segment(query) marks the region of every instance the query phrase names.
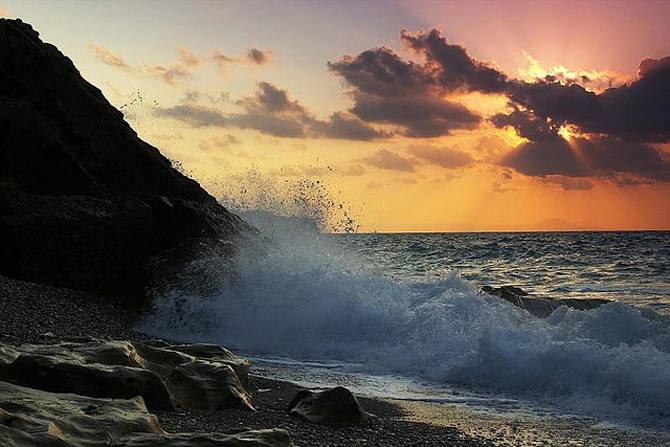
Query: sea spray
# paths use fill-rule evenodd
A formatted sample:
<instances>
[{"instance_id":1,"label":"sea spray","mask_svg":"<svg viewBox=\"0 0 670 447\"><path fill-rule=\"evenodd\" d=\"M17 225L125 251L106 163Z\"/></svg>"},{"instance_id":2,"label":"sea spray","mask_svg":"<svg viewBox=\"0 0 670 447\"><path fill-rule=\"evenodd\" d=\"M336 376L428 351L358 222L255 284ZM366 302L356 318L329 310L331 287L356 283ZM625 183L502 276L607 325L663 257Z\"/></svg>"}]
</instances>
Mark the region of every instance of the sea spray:
<instances>
[{"instance_id":1,"label":"sea spray","mask_svg":"<svg viewBox=\"0 0 670 447\"><path fill-rule=\"evenodd\" d=\"M505 301L479 292L479 286L462 279L456 270L440 276L406 279L370 268L366 258L342 246L340 238L321 234L298 218L299 225L287 225L286 215L276 218L264 211L257 223L274 239L261 256L256 248L239 251L235 260L236 282L221 282L219 290L211 296L172 292L158 298L154 312L142 329L151 334L186 341L210 341L262 356L283 356L291 358L342 362L350 371L418 377L446 386L450 384L483 387L503 392L508 396L548 401L568 411L597 416L647 420L667 424L670 419L670 323L667 316L626 304L612 303L587 312L562 307L546 319L539 319ZM419 250L404 256L436 256ZM207 260L215 271L217 258ZM281 229L271 227L281 221Z\"/></svg>"}]
</instances>

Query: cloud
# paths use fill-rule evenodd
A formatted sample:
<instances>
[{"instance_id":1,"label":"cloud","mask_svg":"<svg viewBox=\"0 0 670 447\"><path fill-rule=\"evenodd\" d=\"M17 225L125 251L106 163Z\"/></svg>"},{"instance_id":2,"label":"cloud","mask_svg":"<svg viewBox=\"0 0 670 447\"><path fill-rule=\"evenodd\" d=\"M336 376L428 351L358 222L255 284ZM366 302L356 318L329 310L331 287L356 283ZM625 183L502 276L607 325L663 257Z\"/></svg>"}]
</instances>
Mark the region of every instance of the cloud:
<instances>
[{"instance_id":1,"label":"cloud","mask_svg":"<svg viewBox=\"0 0 670 447\"><path fill-rule=\"evenodd\" d=\"M562 189L567 191L574 190L588 190L594 187L592 182L584 178L576 177L568 177L557 175L551 175L546 177L547 182L556 184L560 185Z\"/></svg>"},{"instance_id":2,"label":"cloud","mask_svg":"<svg viewBox=\"0 0 670 447\"><path fill-rule=\"evenodd\" d=\"M326 121L317 119L307 108L298 101L292 99L287 91L267 82L258 82L255 96L245 96L234 103L243 110L236 113L225 113L219 109L194 102L204 98L200 92L187 92L184 103L168 108L156 109L156 116L173 118L194 127L210 127L252 129L271 136L290 138L328 138L358 140L372 140L386 137L390 135L377 130L353 116L344 112L336 112Z\"/></svg>"},{"instance_id":3,"label":"cloud","mask_svg":"<svg viewBox=\"0 0 670 447\"><path fill-rule=\"evenodd\" d=\"M520 146L503 158L501 164L529 176L545 177L555 175L570 177L586 177L590 176L616 178L622 175L650 179L663 182L670 181L670 159L658 149L646 143L628 142L610 137L596 137L590 138L574 138L569 141L562 138L549 141L528 142Z\"/></svg>"},{"instance_id":4,"label":"cloud","mask_svg":"<svg viewBox=\"0 0 670 447\"><path fill-rule=\"evenodd\" d=\"M230 126L230 119L218 109L197 104L181 104L166 108L159 108L154 111L154 115L160 117L169 117L185 123L191 126L200 128L203 127L226 127Z\"/></svg>"},{"instance_id":5,"label":"cloud","mask_svg":"<svg viewBox=\"0 0 670 447\"><path fill-rule=\"evenodd\" d=\"M253 63L261 66L269 64L271 61L272 55L272 51L268 50L261 50L256 48L252 48L248 50L247 55L248 59Z\"/></svg>"},{"instance_id":6,"label":"cloud","mask_svg":"<svg viewBox=\"0 0 670 447\"><path fill-rule=\"evenodd\" d=\"M87 49L93 52L100 61L107 65L115 68L132 75L142 75L159 78L171 85L176 85L178 80L187 78L191 75L193 67L199 65L200 59L194 54L183 48L178 50L178 62L174 65L166 67L159 65L152 65L144 63L137 67L132 66L126 62L123 58L112 51L99 45L93 44L88 44Z\"/></svg>"},{"instance_id":7,"label":"cloud","mask_svg":"<svg viewBox=\"0 0 670 447\"><path fill-rule=\"evenodd\" d=\"M383 123L401 126L405 136L419 138L425 138L449 135L453 129L474 129L479 125L480 117L470 111L463 105L427 96L416 96L399 98L395 97L386 98L372 95L359 94L351 112L366 122Z\"/></svg>"},{"instance_id":8,"label":"cloud","mask_svg":"<svg viewBox=\"0 0 670 447\"><path fill-rule=\"evenodd\" d=\"M99 45L93 44L88 44L86 48L91 51L93 51L98 59L105 64L111 66L127 73L133 73L137 71L137 70L126 63L124 59L116 54L110 50L103 47Z\"/></svg>"},{"instance_id":9,"label":"cloud","mask_svg":"<svg viewBox=\"0 0 670 447\"><path fill-rule=\"evenodd\" d=\"M413 145L409 147L409 153L420 159L424 160L428 162L442 167L448 169L463 167L471 165L474 161L470 155L460 151L449 148L443 148L426 145Z\"/></svg>"},{"instance_id":10,"label":"cloud","mask_svg":"<svg viewBox=\"0 0 670 447\"><path fill-rule=\"evenodd\" d=\"M531 121L549 123L544 125L546 131L550 128L554 134L563 125L568 124L575 125L583 134L597 134L620 138L627 141L648 142L670 142L670 71L670 56L659 60L647 59L640 64L638 79L628 84L606 90L599 94L587 91L582 85L574 84L566 85L556 81L539 81L534 83L516 82L510 87L509 96L517 110L506 116L497 114L492 121L499 127L510 125L516 128L520 135L535 141L537 137L522 130L521 118L525 118L526 129ZM526 112L519 112L518 107L524 108Z\"/></svg>"},{"instance_id":11,"label":"cloud","mask_svg":"<svg viewBox=\"0 0 670 447\"><path fill-rule=\"evenodd\" d=\"M4 7L0 5L0 18L10 18L10 15L7 9Z\"/></svg>"},{"instance_id":12,"label":"cloud","mask_svg":"<svg viewBox=\"0 0 670 447\"><path fill-rule=\"evenodd\" d=\"M349 86L353 103L348 112L368 124L376 124L389 133L415 138L431 138L450 134L455 130L471 130L479 127L484 117L454 101L456 97L474 92L508 97L510 110L487 118L497 128L510 127L527 140L502 159L490 151L487 156L490 161L548 181L551 175L562 176L560 185L567 189L586 188L588 184L564 179L590 176L613 179L620 185L643 181L668 181L668 160L656 143L670 143L670 57L644 60L639 66L637 78L627 83L622 75L605 71L572 71L562 66L544 69L528 54L530 69L520 72L522 79L513 79L491 64L473 58L464 46L448 42L438 28L414 33L402 29L400 39L406 51L415 56L409 59L386 47L373 48L354 55L346 55L327 66ZM438 155L425 149L425 158L418 153L412 155L424 160ZM576 137L566 141L569 132Z\"/></svg>"},{"instance_id":13,"label":"cloud","mask_svg":"<svg viewBox=\"0 0 670 447\"><path fill-rule=\"evenodd\" d=\"M271 61L272 50L260 50L253 48L243 57L234 58L227 55L218 50L214 50L209 56L199 56L185 48L178 48L177 53L177 61L171 65L161 65L144 62L137 66L130 65L120 56L108 49L96 44L88 44L87 49L95 53L96 57L105 64L130 74L136 74L159 78L171 85L176 85L179 81L191 77L194 68L204 64L213 64L217 66L220 73L225 74L230 65L246 61L250 61L258 65L266 65Z\"/></svg>"},{"instance_id":14,"label":"cloud","mask_svg":"<svg viewBox=\"0 0 670 447\"><path fill-rule=\"evenodd\" d=\"M229 93L225 91L221 90L215 95L195 89L187 89L185 92L183 97L180 102L185 104L194 103L201 103L205 102L211 104L215 104L227 102L229 101Z\"/></svg>"},{"instance_id":15,"label":"cloud","mask_svg":"<svg viewBox=\"0 0 670 447\"><path fill-rule=\"evenodd\" d=\"M386 149L381 149L371 156L363 159L362 161L367 164L382 169L387 170L411 172L415 171L416 160L405 158Z\"/></svg>"},{"instance_id":16,"label":"cloud","mask_svg":"<svg viewBox=\"0 0 670 447\"><path fill-rule=\"evenodd\" d=\"M637 79L630 83L598 93L591 92L576 84L565 85L555 80L541 80L534 83L518 82L511 84L509 95L514 109L511 113L494 115L490 121L498 127L512 126L518 135L529 140L506 157L502 163L525 174L534 176L561 175L569 177L593 176L619 178L615 183L622 186L642 181L670 182L670 164L666 155L657 148L657 143L670 142L670 56L659 60L647 59L640 64ZM579 137L567 140L558 132L571 125Z\"/></svg>"},{"instance_id":17,"label":"cloud","mask_svg":"<svg viewBox=\"0 0 670 447\"><path fill-rule=\"evenodd\" d=\"M422 30L416 33L411 33L405 29L401 31L400 36L403 43L409 48L425 58L426 62L425 70L430 71L435 80L443 90L448 92L459 91L477 91L485 93L502 92L506 90L507 78L505 74L483 62L473 59L468 53L464 46L451 44L442 36L441 30L435 28L429 31Z\"/></svg>"},{"instance_id":18,"label":"cloud","mask_svg":"<svg viewBox=\"0 0 670 447\"><path fill-rule=\"evenodd\" d=\"M179 64L174 66L170 67L144 65L141 71L150 76L159 78L171 85L176 85L178 79L186 79L192 74L189 66Z\"/></svg>"},{"instance_id":19,"label":"cloud","mask_svg":"<svg viewBox=\"0 0 670 447\"><path fill-rule=\"evenodd\" d=\"M201 63L201 59L196 55L188 50L184 48L180 48L178 51L179 56L181 61L185 66L192 67L199 65Z\"/></svg>"},{"instance_id":20,"label":"cloud","mask_svg":"<svg viewBox=\"0 0 670 447\"><path fill-rule=\"evenodd\" d=\"M214 63L214 64L218 66L219 72L223 74L227 72L229 66L237 61L237 60L228 56L224 54L218 50L217 50L212 53L210 58Z\"/></svg>"},{"instance_id":21,"label":"cloud","mask_svg":"<svg viewBox=\"0 0 670 447\"><path fill-rule=\"evenodd\" d=\"M365 51L356 56L345 55L338 62L328 62L328 68L341 77L350 85L360 92L383 97L402 97L426 94L433 86L433 80L430 73L425 70L423 66L410 61L403 61L400 55L385 47Z\"/></svg>"},{"instance_id":22,"label":"cloud","mask_svg":"<svg viewBox=\"0 0 670 447\"><path fill-rule=\"evenodd\" d=\"M393 50L381 47L365 51L355 56L345 55L337 61L328 63L330 70L343 79L353 90L354 103L349 111L365 122L387 125L394 132L413 138L432 138L451 134L453 130L472 130L479 126L481 117L463 105L446 99L445 95L478 91L489 93L503 90L507 82L506 75L470 57L464 47L447 43L438 29L427 32L423 31L413 34L404 29L400 36L407 50L419 56L420 62L405 60Z\"/></svg>"},{"instance_id":23,"label":"cloud","mask_svg":"<svg viewBox=\"0 0 670 447\"><path fill-rule=\"evenodd\" d=\"M621 85L629 81L629 76L607 70L600 71L594 70L583 70L573 71L562 65L546 68L541 65L541 63L525 51L523 53L528 64L528 68L521 68L517 70L520 80L531 83L542 80L550 82L554 81L558 81L563 84L572 84L576 83L587 87L592 91L602 91L608 88Z\"/></svg>"},{"instance_id":24,"label":"cloud","mask_svg":"<svg viewBox=\"0 0 670 447\"><path fill-rule=\"evenodd\" d=\"M350 140L367 141L386 138L392 136L391 133L378 130L362 121L356 117L346 112L335 112L327 122L315 122L314 126L316 133L330 138Z\"/></svg>"}]
</instances>

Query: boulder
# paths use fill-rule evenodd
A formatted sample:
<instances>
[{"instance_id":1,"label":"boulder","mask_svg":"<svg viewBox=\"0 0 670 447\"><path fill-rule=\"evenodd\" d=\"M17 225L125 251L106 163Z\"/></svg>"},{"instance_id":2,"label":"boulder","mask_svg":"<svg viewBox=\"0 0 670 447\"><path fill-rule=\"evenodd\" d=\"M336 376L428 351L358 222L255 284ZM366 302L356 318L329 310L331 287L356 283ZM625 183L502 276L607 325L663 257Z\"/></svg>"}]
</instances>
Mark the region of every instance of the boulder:
<instances>
[{"instance_id":1,"label":"boulder","mask_svg":"<svg viewBox=\"0 0 670 447\"><path fill-rule=\"evenodd\" d=\"M236 408L251 411L255 411L247 394L231 366L220 363L197 360L192 362L182 363L176 366L170 375L166 378L165 382L174 398L182 407L188 408L218 410L226 408Z\"/></svg>"},{"instance_id":2,"label":"boulder","mask_svg":"<svg viewBox=\"0 0 670 447\"><path fill-rule=\"evenodd\" d=\"M325 425L342 425L349 426L367 424L377 417L364 411L355 397L348 388L340 387L336 387L327 390L318 392L307 390L302 390L298 392L289 405L288 411L291 416L295 416L310 422Z\"/></svg>"},{"instance_id":3,"label":"boulder","mask_svg":"<svg viewBox=\"0 0 670 447\"><path fill-rule=\"evenodd\" d=\"M596 309L610 300L600 299L556 299L533 295L518 287L512 286L503 286L495 288L490 286L484 286L481 290L485 293L499 297L527 311L533 315L540 318L546 318L555 310L561 306L566 306L580 310Z\"/></svg>"},{"instance_id":4,"label":"boulder","mask_svg":"<svg viewBox=\"0 0 670 447\"><path fill-rule=\"evenodd\" d=\"M118 111L106 100L101 91L84 80L71 61L55 47L42 42L34 28L20 20L0 19L0 198L0 275L56 286L90 291L120 299L127 305L144 308L148 303L147 289L171 280L172 270L162 268L171 265L177 269L195 258L204 247L228 260L239 239L256 235L257 231L226 210L197 183L178 172L158 150L140 139Z\"/></svg>"}]
</instances>

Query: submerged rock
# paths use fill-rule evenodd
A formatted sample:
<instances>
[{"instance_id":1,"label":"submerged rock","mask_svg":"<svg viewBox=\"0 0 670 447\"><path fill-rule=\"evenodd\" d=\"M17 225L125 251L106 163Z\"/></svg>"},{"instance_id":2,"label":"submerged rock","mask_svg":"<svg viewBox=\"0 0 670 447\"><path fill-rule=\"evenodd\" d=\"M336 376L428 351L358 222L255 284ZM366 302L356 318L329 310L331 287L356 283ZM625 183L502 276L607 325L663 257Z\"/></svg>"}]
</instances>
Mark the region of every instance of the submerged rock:
<instances>
[{"instance_id":1,"label":"submerged rock","mask_svg":"<svg viewBox=\"0 0 670 447\"><path fill-rule=\"evenodd\" d=\"M212 345L173 345L162 343L157 346L138 342L114 341L103 342L92 339L80 339L55 344L11 346L0 344L0 380L47 391L73 393L89 397L126 398L141 396L151 410L172 410L176 404L184 408L219 410L226 408L237 408L254 411L249 397L232 365L236 365L243 378L247 381L248 361L238 358L223 348L217 349ZM179 349L199 353L211 354L209 358L205 357L200 358L184 353Z\"/></svg>"},{"instance_id":2,"label":"submerged rock","mask_svg":"<svg viewBox=\"0 0 670 447\"><path fill-rule=\"evenodd\" d=\"M580 310L585 310L594 309L611 301L603 299L554 299L532 295L518 287L512 286L503 286L495 288L490 286L483 286L481 291L491 295L497 296L527 311L537 317L542 318L546 318L555 310L561 306L566 306Z\"/></svg>"},{"instance_id":3,"label":"submerged rock","mask_svg":"<svg viewBox=\"0 0 670 447\"><path fill-rule=\"evenodd\" d=\"M164 432L155 416L149 413L141 396L130 399L96 399L73 394L56 394L15 385L0 381L0 445L5 447L42 446L47 447L92 446L147 447L151 446L186 447L224 446L233 447L289 447L293 445L289 433L282 429L252 430L231 434L220 433L172 434Z\"/></svg>"},{"instance_id":4,"label":"submerged rock","mask_svg":"<svg viewBox=\"0 0 670 447\"><path fill-rule=\"evenodd\" d=\"M306 390L302 390L298 392L289 405L288 410L289 414L303 419L310 422L326 425L362 425L370 422L377 417L363 410L356 398L347 388L341 387L336 387L325 391L317 392Z\"/></svg>"},{"instance_id":5,"label":"submerged rock","mask_svg":"<svg viewBox=\"0 0 670 447\"><path fill-rule=\"evenodd\" d=\"M198 183L178 172L158 150L140 139L124 119L122 113L109 104L100 90L83 79L72 62L55 47L41 41L37 32L21 20L0 19L0 195L0 275L61 287L91 291L123 300L127 305L146 306L146 287L156 282L169 281L171 272L161 273L165 265L182 265L197 255L203 246L229 257L238 238L257 234L254 229L219 205Z\"/></svg>"}]
</instances>

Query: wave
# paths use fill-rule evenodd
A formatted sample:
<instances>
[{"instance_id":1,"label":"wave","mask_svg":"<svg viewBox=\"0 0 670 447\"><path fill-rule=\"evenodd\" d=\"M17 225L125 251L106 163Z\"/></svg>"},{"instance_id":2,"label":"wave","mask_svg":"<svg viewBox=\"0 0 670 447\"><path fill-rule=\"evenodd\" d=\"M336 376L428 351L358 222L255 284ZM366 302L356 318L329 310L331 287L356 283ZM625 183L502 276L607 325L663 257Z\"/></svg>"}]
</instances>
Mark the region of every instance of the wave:
<instances>
[{"instance_id":1,"label":"wave","mask_svg":"<svg viewBox=\"0 0 670 447\"><path fill-rule=\"evenodd\" d=\"M490 388L519 396L547 400L569 411L595 415L625 416L629 418L670 418L670 320L650 310L613 302L590 312L559 308L548 319L539 319L499 298L479 293L477 287L452 272L441 277L402 281L370 268L367 261L348 250L343 250L336 238L321 235L303 221L300 225L278 225L271 213L253 215L256 225L263 226L274 242L261 256L256 248L240 251L235 260L237 281L223 285L212 297L173 291L157 299L154 313L140 328L150 334L183 341L209 341L247 352L300 359L344 361L361 371L378 374L400 374L438 382ZM218 259L207 260L212 270L217 270Z\"/></svg>"}]
</instances>

